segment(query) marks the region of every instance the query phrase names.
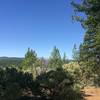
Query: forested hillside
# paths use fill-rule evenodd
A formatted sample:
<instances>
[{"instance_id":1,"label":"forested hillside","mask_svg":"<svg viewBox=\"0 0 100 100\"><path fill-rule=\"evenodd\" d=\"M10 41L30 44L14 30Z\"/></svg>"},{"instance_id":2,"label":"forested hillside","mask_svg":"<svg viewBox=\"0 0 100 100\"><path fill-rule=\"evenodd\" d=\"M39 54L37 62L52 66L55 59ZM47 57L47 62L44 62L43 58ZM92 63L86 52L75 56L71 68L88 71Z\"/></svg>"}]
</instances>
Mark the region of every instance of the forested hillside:
<instances>
[{"instance_id":1,"label":"forested hillside","mask_svg":"<svg viewBox=\"0 0 100 100\"><path fill-rule=\"evenodd\" d=\"M0 57L0 67L12 67L10 66L15 67L19 67L22 62L24 58L11 57Z\"/></svg>"}]
</instances>

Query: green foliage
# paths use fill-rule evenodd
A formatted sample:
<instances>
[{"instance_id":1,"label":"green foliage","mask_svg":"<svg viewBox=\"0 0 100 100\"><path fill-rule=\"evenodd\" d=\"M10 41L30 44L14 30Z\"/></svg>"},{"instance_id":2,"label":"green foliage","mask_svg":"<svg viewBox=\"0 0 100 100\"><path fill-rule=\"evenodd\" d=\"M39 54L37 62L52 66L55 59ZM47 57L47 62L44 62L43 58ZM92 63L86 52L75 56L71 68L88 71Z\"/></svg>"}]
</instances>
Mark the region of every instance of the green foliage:
<instances>
[{"instance_id":1,"label":"green foliage","mask_svg":"<svg viewBox=\"0 0 100 100\"><path fill-rule=\"evenodd\" d=\"M49 97L52 97L53 99L54 100L83 100L82 96L79 89L76 90L75 86L73 85L75 85L74 80L72 76L69 72L65 72L64 70L60 68L61 69L58 69L54 71L50 71L47 73L41 75L37 77L37 79L40 84L41 87L42 85L42 89L44 94L45 95Z\"/></svg>"},{"instance_id":2,"label":"green foliage","mask_svg":"<svg viewBox=\"0 0 100 100\"><path fill-rule=\"evenodd\" d=\"M14 67L19 68L20 67L23 60L23 58L19 58L11 57L0 57L0 66L1 68Z\"/></svg>"},{"instance_id":3,"label":"green foliage","mask_svg":"<svg viewBox=\"0 0 100 100\"><path fill-rule=\"evenodd\" d=\"M23 93L24 89L31 88L31 90L33 86L34 88L34 84L33 79L31 74L20 72L18 71L14 68L8 68L4 69L0 69L0 99L3 100L15 100L20 97Z\"/></svg>"},{"instance_id":4,"label":"green foliage","mask_svg":"<svg viewBox=\"0 0 100 100\"><path fill-rule=\"evenodd\" d=\"M37 63L36 64L37 60L37 56L36 52L29 48L28 49L28 50L26 54L25 53L25 57L22 63L22 70L26 70L25 71L29 70L30 72L34 70L32 69L37 66L36 65Z\"/></svg>"},{"instance_id":5,"label":"green foliage","mask_svg":"<svg viewBox=\"0 0 100 100\"><path fill-rule=\"evenodd\" d=\"M79 66L78 62L73 61L75 62L71 62L69 63L64 65L63 68L65 71L65 72L69 72L71 76L73 76L75 83L76 84L80 85L81 87L82 85L82 72L80 68L80 64Z\"/></svg>"},{"instance_id":6,"label":"green foliage","mask_svg":"<svg viewBox=\"0 0 100 100\"><path fill-rule=\"evenodd\" d=\"M82 25L86 30L86 33L85 34L83 43L80 47L80 63L83 68L81 69L84 70L83 73L85 76L86 80L91 80L92 77L92 82L95 78L95 76L98 76L100 72L100 45L99 47L100 43L100 0L83 0L82 2L78 4L73 2L72 3L73 7L74 6L76 12L80 12L85 14L85 18L81 21L80 21ZM79 17L81 17L80 15Z\"/></svg>"},{"instance_id":7,"label":"green foliage","mask_svg":"<svg viewBox=\"0 0 100 100\"><path fill-rule=\"evenodd\" d=\"M67 71L62 69L62 65L66 63L66 57L65 53L62 61L59 50L55 47L51 55L50 61L49 64L50 68L53 68L49 70L47 66L48 66L47 62L44 61L46 61L44 58L38 59L36 54L34 50L28 49L28 50L23 61L22 65L22 70L20 70L17 68L11 67L5 68L1 68L0 71L0 99L5 100L43 100L83 100L82 93L81 95L80 89L77 85L76 82L77 82L75 78L78 77L74 75L78 75L78 70L74 69L74 66L73 69L74 74L72 74L72 72L68 70ZM33 71L39 72L34 79L34 75ZM38 68L42 69L41 70L40 73ZM29 73L31 72L32 74Z\"/></svg>"},{"instance_id":8,"label":"green foliage","mask_svg":"<svg viewBox=\"0 0 100 100\"><path fill-rule=\"evenodd\" d=\"M58 69L54 71L50 71L46 73L44 73L40 75L33 81L33 79L32 74L26 73L24 73L15 69L16 68L8 68L4 69L0 69L0 99L3 100L83 100L82 95L81 96L80 91L76 91L74 84L75 84L74 81L73 77L69 74L71 73L67 73L62 69ZM31 97L30 95L29 93L31 93Z\"/></svg>"},{"instance_id":9,"label":"green foliage","mask_svg":"<svg viewBox=\"0 0 100 100\"><path fill-rule=\"evenodd\" d=\"M62 61L60 53L58 48L54 47L49 60L49 65L47 65L51 68L56 69L62 67Z\"/></svg>"}]
</instances>

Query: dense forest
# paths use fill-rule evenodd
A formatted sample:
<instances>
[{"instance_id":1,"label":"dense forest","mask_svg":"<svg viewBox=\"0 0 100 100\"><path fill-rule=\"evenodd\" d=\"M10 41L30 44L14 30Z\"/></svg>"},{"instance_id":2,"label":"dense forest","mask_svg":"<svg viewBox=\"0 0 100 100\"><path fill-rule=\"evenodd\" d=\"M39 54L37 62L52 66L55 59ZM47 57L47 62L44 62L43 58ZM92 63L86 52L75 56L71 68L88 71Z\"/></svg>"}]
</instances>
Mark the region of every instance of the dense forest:
<instances>
[{"instance_id":1,"label":"dense forest","mask_svg":"<svg viewBox=\"0 0 100 100\"><path fill-rule=\"evenodd\" d=\"M64 53L62 57L59 49L55 46L52 51L50 57L47 59L43 57L38 57L36 51L33 50L29 48L28 49L26 53L24 58L13 58L1 57L0 60L0 100L84 100L85 98L84 99L85 93L81 90L88 86L100 87L100 0L81 0L81 3L79 3L71 2L71 6L72 5L75 12L72 18L76 21L80 22L80 23L85 30L84 38L83 43L82 42L78 48L75 44L72 51L73 53L73 59L71 60L67 58L66 53ZM85 16L81 16L81 13L85 14L83 15Z\"/></svg>"}]
</instances>

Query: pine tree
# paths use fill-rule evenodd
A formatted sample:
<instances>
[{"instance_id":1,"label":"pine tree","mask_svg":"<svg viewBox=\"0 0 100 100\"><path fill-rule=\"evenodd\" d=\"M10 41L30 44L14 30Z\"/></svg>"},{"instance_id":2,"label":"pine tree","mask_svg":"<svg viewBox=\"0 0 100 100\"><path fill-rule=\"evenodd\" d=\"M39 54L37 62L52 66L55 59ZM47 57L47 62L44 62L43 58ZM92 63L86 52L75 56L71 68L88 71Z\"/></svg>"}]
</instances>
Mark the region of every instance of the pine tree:
<instances>
[{"instance_id":1,"label":"pine tree","mask_svg":"<svg viewBox=\"0 0 100 100\"><path fill-rule=\"evenodd\" d=\"M95 75L96 74L98 75L100 72L100 30L99 32L100 26L100 0L82 0L82 2L78 4L73 2L72 3L73 7L74 5L75 11L76 12L80 12L85 14L85 19L83 15L83 19L81 16L75 16L74 18L79 21L80 21L83 27L85 28L86 32L84 38L83 44L79 47L81 47L80 50L80 61L84 62L85 65L88 70L89 68L89 71ZM91 77L92 77L92 75L88 76Z\"/></svg>"},{"instance_id":2,"label":"pine tree","mask_svg":"<svg viewBox=\"0 0 100 100\"><path fill-rule=\"evenodd\" d=\"M62 66L62 61L60 53L58 48L54 47L50 57L49 60L49 68L55 69L63 67Z\"/></svg>"},{"instance_id":3,"label":"pine tree","mask_svg":"<svg viewBox=\"0 0 100 100\"><path fill-rule=\"evenodd\" d=\"M25 53L25 57L22 63L22 69L24 70L28 70L32 71L35 66L36 68L37 56L36 52L29 48L28 49L28 50L26 54Z\"/></svg>"}]
</instances>

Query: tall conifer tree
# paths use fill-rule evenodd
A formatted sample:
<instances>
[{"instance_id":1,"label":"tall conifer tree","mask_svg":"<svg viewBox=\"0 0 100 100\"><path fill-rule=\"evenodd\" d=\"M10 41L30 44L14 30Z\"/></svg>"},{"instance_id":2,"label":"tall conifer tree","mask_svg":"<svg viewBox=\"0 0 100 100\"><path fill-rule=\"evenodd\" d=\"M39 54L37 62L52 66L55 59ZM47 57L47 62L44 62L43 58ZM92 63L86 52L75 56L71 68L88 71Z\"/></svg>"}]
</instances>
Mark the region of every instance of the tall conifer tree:
<instances>
[{"instance_id":1,"label":"tall conifer tree","mask_svg":"<svg viewBox=\"0 0 100 100\"><path fill-rule=\"evenodd\" d=\"M81 0L81 3L77 4L77 3L72 2L73 7L74 5L75 11L76 12L83 13L86 15L82 17L83 16L77 16L77 14L74 18L79 21L80 21L83 27L85 28L86 32L84 38L83 44L80 47L80 60L82 63L83 61L87 69L88 69L90 70L86 70L91 72L95 75L96 73L97 77L100 72L100 0ZM88 76L91 77L91 76L92 75ZM89 73L88 71L87 73Z\"/></svg>"},{"instance_id":2,"label":"tall conifer tree","mask_svg":"<svg viewBox=\"0 0 100 100\"><path fill-rule=\"evenodd\" d=\"M49 61L49 67L55 69L63 67L62 66L62 61L60 53L58 48L54 47L52 53L51 51L51 55Z\"/></svg>"}]
</instances>

